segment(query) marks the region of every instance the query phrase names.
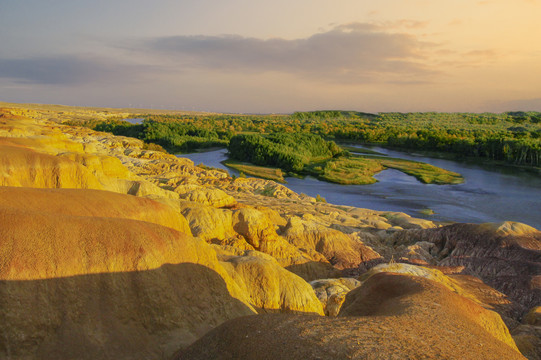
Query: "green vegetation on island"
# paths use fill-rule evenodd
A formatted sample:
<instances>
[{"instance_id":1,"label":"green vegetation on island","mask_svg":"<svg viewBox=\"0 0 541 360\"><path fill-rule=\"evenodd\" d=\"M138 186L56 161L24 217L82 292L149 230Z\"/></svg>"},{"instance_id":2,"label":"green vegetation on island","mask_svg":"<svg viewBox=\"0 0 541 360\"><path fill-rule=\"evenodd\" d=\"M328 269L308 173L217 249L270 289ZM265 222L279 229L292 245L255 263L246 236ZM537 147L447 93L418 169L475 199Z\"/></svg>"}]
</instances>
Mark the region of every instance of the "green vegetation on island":
<instances>
[{"instance_id":1,"label":"green vegetation on island","mask_svg":"<svg viewBox=\"0 0 541 360\"><path fill-rule=\"evenodd\" d=\"M250 162L257 165L272 166L278 167L288 172L302 172L305 166L314 161L323 161L334 157L342 153L342 149L331 141L326 141L318 135L301 133L297 134L278 133L265 136L256 134L238 135L231 138L228 148L230 157L234 159Z\"/></svg>"},{"instance_id":2,"label":"green vegetation on island","mask_svg":"<svg viewBox=\"0 0 541 360\"><path fill-rule=\"evenodd\" d=\"M378 162L386 168L396 169L414 177L423 183L430 184L436 184L440 185L449 184L458 184L463 182L464 180L460 174L453 172L425 163L397 158L385 157L373 157L372 160Z\"/></svg>"},{"instance_id":3,"label":"green vegetation on island","mask_svg":"<svg viewBox=\"0 0 541 360\"><path fill-rule=\"evenodd\" d=\"M446 184L455 184L464 181L460 175L428 164L407 160L376 156L370 157L350 154L343 150L332 141L327 141L316 134L273 134L266 136L253 134L245 135L237 135L231 138L228 149L231 158L244 161L263 166L274 166L286 172L304 175L312 175L326 181L342 184L369 184L377 182L373 175L387 168L393 168L414 176L423 183ZM245 173L266 177L260 169ZM269 173L277 169L268 169Z\"/></svg>"},{"instance_id":4,"label":"green vegetation on island","mask_svg":"<svg viewBox=\"0 0 541 360\"><path fill-rule=\"evenodd\" d=\"M352 156L342 156L323 163L313 163L305 169L306 172L326 181L342 184L371 184L377 181L373 176L383 170L388 168L392 168L413 176L420 181L427 184L436 184L440 185L449 184L458 184L464 182L461 175L447 170L424 163L408 160L380 156L376 157Z\"/></svg>"},{"instance_id":5,"label":"green vegetation on island","mask_svg":"<svg viewBox=\"0 0 541 360\"><path fill-rule=\"evenodd\" d=\"M359 157L347 157L344 156L324 162L318 162L311 164L306 168L306 172L323 180L335 183L347 185L358 185L371 184L376 182L376 179L372 176L385 169L379 162Z\"/></svg>"}]
</instances>

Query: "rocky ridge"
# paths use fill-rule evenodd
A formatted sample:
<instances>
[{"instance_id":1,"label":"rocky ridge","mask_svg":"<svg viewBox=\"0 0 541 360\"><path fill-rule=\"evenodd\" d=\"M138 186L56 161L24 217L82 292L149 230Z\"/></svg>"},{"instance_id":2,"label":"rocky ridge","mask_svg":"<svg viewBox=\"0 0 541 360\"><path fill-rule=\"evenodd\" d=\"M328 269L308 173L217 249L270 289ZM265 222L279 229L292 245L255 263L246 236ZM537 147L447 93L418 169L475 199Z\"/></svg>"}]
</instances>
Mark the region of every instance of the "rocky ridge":
<instances>
[{"instance_id":1,"label":"rocky ridge","mask_svg":"<svg viewBox=\"0 0 541 360\"><path fill-rule=\"evenodd\" d=\"M410 298L420 305L435 285L438 295L455 299L443 302L445 313L465 320L483 338L495 337L508 345L509 356L521 358L500 316L512 330L520 350L534 359L539 324L520 324L529 309L541 302L539 278L541 232L518 223L491 225L458 224L444 227L400 213L384 212L320 203L269 180L232 178L220 171L199 168L187 159L145 149L141 141L52 122L53 112L1 109L0 114L0 289L0 322L5 324L0 345L0 358L133 358L167 358L221 323L244 315L281 312L337 315L350 295L387 274L401 273L424 290ZM346 329L340 321L317 317L310 323L316 328L321 320L329 333ZM486 349L471 348L464 358L473 358L492 347L488 339ZM248 323L266 327L267 318L249 317ZM417 307L404 307L402 317L415 317ZM470 307L483 316L482 324L471 319ZM436 342L453 341L451 333L440 333ZM446 308L452 303L464 303L459 314ZM279 315L276 321L295 322L295 315ZM316 347L324 352L335 348L324 341ZM394 260L415 265L379 265ZM391 342L382 353L395 354ZM363 314L355 314L358 323L366 322ZM248 329L235 325L233 335ZM188 353L197 359L194 345ZM425 324L428 314L422 313L421 322ZM416 327L421 335L429 328ZM25 318L30 306L34 310Z\"/></svg>"}]
</instances>

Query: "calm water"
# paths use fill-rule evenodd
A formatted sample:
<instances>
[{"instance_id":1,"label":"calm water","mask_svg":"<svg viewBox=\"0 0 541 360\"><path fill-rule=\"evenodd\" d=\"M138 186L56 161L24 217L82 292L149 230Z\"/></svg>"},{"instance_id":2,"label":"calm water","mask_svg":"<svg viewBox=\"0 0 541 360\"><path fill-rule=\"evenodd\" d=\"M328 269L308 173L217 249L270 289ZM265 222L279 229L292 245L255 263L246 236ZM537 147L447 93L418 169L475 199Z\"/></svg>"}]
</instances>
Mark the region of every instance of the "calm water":
<instances>
[{"instance_id":1,"label":"calm water","mask_svg":"<svg viewBox=\"0 0 541 360\"><path fill-rule=\"evenodd\" d=\"M127 119L123 119L123 120L128 122L132 124L140 124L142 123L144 119L142 118L125 118Z\"/></svg>"},{"instance_id":2,"label":"calm water","mask_svg":"<svg viewBox=\"0 0 541 360\"><path fill-rule=\"evenodd\" d=\"M422 184L413 177L394 169L385 170L376 175L377 183L369 185L341 185L324 182L310 177L304 179L288 178L286 186L298 193L303 193L313 196L320 194L330 203L386 211L400 211L414 216L433 220L477 223L509 220L522 222L541 229L541 180L540 175L502 167L485 167L480 165L426 157L420 154L402 152L375 147L371 149L390 156L424 162L462 174L465 179L464 184L454 185L436 185ZM226 167L219 162L227 158L227 149L222 149L208 152L180 155L191 159L197 164L202 163L209 166L226 169L232 174L238 175L237 171ZM418 211L429 208L436 213L431 216L424 216Z\"/></svg>"}]
</instances>

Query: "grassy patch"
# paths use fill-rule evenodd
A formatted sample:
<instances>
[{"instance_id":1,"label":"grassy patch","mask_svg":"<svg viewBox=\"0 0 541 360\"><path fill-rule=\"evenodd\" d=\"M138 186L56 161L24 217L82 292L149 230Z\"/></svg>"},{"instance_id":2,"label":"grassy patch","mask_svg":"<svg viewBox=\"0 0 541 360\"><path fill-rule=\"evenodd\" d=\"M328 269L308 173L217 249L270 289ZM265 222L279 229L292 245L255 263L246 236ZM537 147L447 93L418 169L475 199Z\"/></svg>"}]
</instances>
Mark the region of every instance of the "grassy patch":
<instances>
[{"instance_id":1,"label":"grassy patch","mask_svg":"<svg viewBox=\"0 0 541 360\"><path fill-rule=\"evenodd\" d=\"M430 216L435 214L435 213L432 209L426 208L427 209L422 209L418 211L421 214L426 216Z\"/></svg>"},{"instance_id":2,"label":"grassy patch","mask_svg":"<svg viewBox=\"0 0 541 360\"><path fill-rule=\"evenodd\" d=\"M229 159L224 161L223 160L223 164L240 172L245 174L275 181L285 183L284 175L281 169L277 168L273 168L253 165L248 163L241 162Z\"/></svg>"},{"instance_id":3,"label":"grassy patch","mask_svg":"<svg viewBox=\"0 0 541 360\"><path fill-rule=\"evenodd\" d=\"M321 162L314 162L305 167L305 172L318 177L322 180L340 184L347 184L358 185L371 184L378 181L372 176L385 169L390 168L398 170L415 177L420 181L427 184L454 184L463 183L462 175L424 163L413 161L388 157L352 155L348 157L341 157Z\"/></svg>"},{"instance_id":4,"label":"grassy patch","mask_svg":"<svg viewBox=\"0 0 541 360\"><path fill-rule=\"evenodd\" d=\"M379 161L385 168L392 168L413 176L425 184L436 184L440 185L449 184L461 184L464 180L460 174L453 172L425 163L401 159L385 157L379 158L373 160Z\"/></svg>"},{"instance_id":5,"label":"grassy patch","mask_svg":"<svg viewBox=\"0 0 541 360\"><path fill-rule=\"evenodd\" d=\"M366 184L371 184L377 182L372 176L385 168L378 162L374 160L357 157L341 157L336 159L332 159L323 164L316 163L311 165L308 171L317 176L321 179L327 181L340 184L353 184L357 185Z\"/></svg>"}]
</instances>

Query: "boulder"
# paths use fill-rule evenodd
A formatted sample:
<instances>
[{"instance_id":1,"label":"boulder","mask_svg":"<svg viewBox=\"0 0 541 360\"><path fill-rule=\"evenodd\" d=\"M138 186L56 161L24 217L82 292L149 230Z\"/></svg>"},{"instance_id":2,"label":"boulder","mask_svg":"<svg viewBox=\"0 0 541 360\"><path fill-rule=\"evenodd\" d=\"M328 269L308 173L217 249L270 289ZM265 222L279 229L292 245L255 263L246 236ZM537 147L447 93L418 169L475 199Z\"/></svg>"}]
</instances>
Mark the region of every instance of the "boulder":
<instances>
[{"instance_id":1,"label":"boulder","mask_svg":"<svg viewBox=\"0 0 541 360\"><path fill-rule=\"evenodd\" d=\"M310 284L313 288L324 309L325 315L330 316L337 316L347 293L353 289L361 285L359 281L353 278L338 278L334 279L322 279L311 281Z\"/></svg>"},{"instance_id":2,"label":"boulder","mask_svg":"<svg viewBox=\"0 0 541 360\"><path fill-rule=\"evenodd\" d=\"M323 226L314 221L306 220L296 217L292 217L288 219L288 223L282 234L288 242L298 248L312 250L322 255L332 265L338 269L360 269L365 270L378 263L384 261L379 254L361 242L337 230Z\"/></svg>"},{"instance_id":3,"label":"boulder","mask_svg":"<svg viewBox=\"0 0 541 360\"><path fill-rule=\"evenodd\" d=\"M323 315L323 308L310 285L301 278L281 267L272 256L255 251L246 251L240 256L219 256L224 267L232 278L237 281L249 296L251 305L260 313L275 312L297 312L312 313Z\"/></svg>"}]
</instances>

